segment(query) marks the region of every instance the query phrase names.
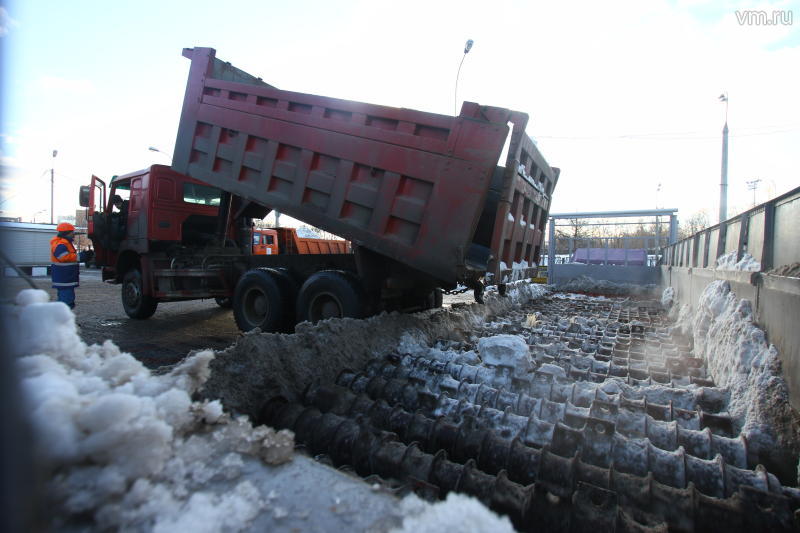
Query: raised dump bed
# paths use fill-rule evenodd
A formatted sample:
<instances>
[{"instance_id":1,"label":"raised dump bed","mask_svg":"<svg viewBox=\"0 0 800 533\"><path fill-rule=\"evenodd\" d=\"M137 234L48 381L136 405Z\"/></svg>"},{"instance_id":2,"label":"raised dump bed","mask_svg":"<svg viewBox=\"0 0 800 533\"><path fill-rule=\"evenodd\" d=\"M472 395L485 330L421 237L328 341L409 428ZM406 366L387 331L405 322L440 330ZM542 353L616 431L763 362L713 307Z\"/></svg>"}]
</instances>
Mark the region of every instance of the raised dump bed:
<instances>
[{"instance_id":1,"label":"raised dump bed","mask_svg":"<svg viewBox=\"0 0 800 533\"><path fill-rule=\"evenodd\" d=\"M356 247L363 247L425 273L447 284L482 277L486 271L498 275L500 262L538 262L551 196L560 171L549 166L525 132L528 117L525 113L465 102L458 117L454 117L281 90L216 58L213 48L192 48L182 53L192 61L173 159L173 169L255 203L274 209L352 241ZM497 166L510 132L505 166Z\"/></svg>"}]
</instances>

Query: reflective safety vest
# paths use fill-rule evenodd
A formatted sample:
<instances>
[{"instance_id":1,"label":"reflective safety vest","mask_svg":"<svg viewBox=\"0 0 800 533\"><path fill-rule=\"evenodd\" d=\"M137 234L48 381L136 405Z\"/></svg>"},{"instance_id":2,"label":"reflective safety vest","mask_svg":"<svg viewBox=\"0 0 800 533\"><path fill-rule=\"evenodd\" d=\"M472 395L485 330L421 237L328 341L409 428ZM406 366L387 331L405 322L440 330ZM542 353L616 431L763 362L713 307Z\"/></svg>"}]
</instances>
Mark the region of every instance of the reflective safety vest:
<instances>
[{"instance_id":1,"label":"reflective safety vest","mask_svg":"<svg viewBox=\"0 0 800 533\"><path fill-rule=\"evenodd\" d=\"M79 266L77 254L73 245L70 241L64 238L57 236L50 240L51 250L51 276L53 288L61 288L74 287L79 285Z\"/></svg>"}]
</instances>

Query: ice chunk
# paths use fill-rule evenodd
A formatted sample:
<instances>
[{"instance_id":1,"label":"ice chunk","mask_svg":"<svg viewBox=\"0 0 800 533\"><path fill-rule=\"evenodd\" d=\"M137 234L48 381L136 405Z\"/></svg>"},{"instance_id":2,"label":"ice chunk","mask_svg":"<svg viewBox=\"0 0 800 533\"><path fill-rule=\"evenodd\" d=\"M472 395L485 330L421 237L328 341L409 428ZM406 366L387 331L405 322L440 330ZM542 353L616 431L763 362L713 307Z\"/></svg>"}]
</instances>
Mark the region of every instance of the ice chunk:
<instances>
[{"instance_id":1,"label":"ice chunk","mask_svg":"<svg viewBox=\"0 0 800 533\"><path fill-rule=\"evenodd\" d=\"M401 510L405 517L401 528L392 530L392 533L438 533L442 531L455 531L469 533L487 532L500 533L511 533L515 531L507 517L500 517L488 509L476 499L464 495L450 492L445 501L429 505L421 501L418 497L411 495L405 498L401 503Z\"/></svg>"},{"instance_id":2,"label":"ice chunk","mask_svg":"<svg viewBox=\"0 0 800 533\"><path fill-rule=\"evenodd\" d=\"M545 363L538 367L536 371L559 377L566 377L566 373L564 369L556 364Z\"/></svg>"},{"instance_id":3,"label":"ice chunk","mask_svg":"<svg viewBox=\"0 0 800 533\"><path fill-rule=\"evenodd\" d=\"M506 366L514 368L520 371L529 371L532 367L532 360L528 345L520 336L514 335L496 335L496 336L481 338L478 343L478 351L485 364L497 366Z\"/></svg>"}]
</instances>

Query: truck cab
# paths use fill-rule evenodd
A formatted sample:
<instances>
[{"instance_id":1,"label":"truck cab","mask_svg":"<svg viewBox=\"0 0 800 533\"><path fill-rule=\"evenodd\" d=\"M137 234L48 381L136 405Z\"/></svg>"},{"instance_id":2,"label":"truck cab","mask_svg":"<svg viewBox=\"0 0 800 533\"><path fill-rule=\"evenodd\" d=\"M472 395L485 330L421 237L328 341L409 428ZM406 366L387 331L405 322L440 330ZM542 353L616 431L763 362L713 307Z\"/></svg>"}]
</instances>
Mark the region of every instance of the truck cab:
<instances>
[{"instance_id":1,"label":"truck cab","mask_svg":"<svg viewBox=\"0 0 800 533\"><path fill-rule=\"evenodd\" d=\"M81 187L80 202L87 210L88 235L94 244L96 265L102 268L102 280L123 285L122 302L127 314L134 318L147 318L154 313L158 302L203 298L215 298L224 303L230 296L233 273L230 268L208 268L211 261L217 261L212 267L250 254L251 228L250 218L244 217L248 224L235 228L229 217L220 217L221 204L226 196L218 189L176 172L164 165L154 165L149 168L112 178L109 185L94 175L89 186ZM265 215L268 210L242 205L228 196L228 211L235 209L244 214ZM117 196L123 201L120 207L113 205Z\"/></svg>"},{"instance_id":2,"label":"truck cab","mask_svg":"<svg viewBox=\"0 0 800 533\"><path fill-rule=\"evenodd\" d=\"M174 171L163 165L154 165L149 168L112 178L106 196L106 183L93 175L90 187L83 187L82 196L88 196L88 236L94 241L97 265L103 267L103 279L120 281L129 267L137 262L137 257L145 253L164 252L178 248L194 248L226 243L215 243L219 208L222 195L220 190ZM229 246L236 237L231 228L227 228L226 241ZM116 195L123 199L124 207L121 211L112 202Z\"/></svg>"},{"instance_id":3,"label":"truck cab","mask_svg":"<svg viewBox=\"0 0 800 533\"><path fill-rule=\"evenodd\" d=\"M253 236L252 255L276 255L279 253L278 232L274 229L263 229L259 228L253 230Z\"/></svg>"}]
</instances>

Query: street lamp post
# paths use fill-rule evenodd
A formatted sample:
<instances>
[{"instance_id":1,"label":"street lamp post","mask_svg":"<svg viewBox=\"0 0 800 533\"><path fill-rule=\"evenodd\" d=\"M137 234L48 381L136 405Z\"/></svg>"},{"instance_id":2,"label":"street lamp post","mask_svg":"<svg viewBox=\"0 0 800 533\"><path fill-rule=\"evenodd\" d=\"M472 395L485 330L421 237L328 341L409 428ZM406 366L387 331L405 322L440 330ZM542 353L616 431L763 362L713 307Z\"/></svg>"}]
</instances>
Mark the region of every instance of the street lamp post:
<instances>
[{"instance_id":1,"label":"street lamp post","mask_svg":"<svg viewBox=\"0 0 800 533\"><path fill-rule=\"evenodd\" d=\"M159 153L170 159L172 159L172 156L155 147L151 146L149 146L148 149L150 151Z\"/></svg>"},{"instance_id":2,"label":"street lamp post","mask_svg":"<svg viewBox=\"0 0 800 533\"><path fill-rule=\"evenodd\" d=\"M52 158L53 158L51 166L51 195L50 216L50 224L54 224L54 163L58 152L54 149L52 152Z\"/></svg>"},{"instance_id":3,"label":"street lamp post","mask_svg":"<svg viewBox=\"0 0 800 533\"><path fill-rule=\"evenodd\" d=\"M722 151L721 174L720 195L719 218L719 223L724 222L727 218L727 190L728 156L728 126L727 122L728 112L728 93L726 92L719 95L719 100L725 103L725 120L722 132Z\"/></svg>"},{"instance_id":4,"label":"street lamp post","mask_svg":"<svg viewBox=\"0 0 800 533\"><path fill-rule=\"evenodd\" d=\"M454 116L457 116L457 91L460 72L467 54L468 54L472 47L474 43L473 39L468 39L465 44L464 53L458 69L455 83L454 98Z\"/></svg>"}]
</instances>

